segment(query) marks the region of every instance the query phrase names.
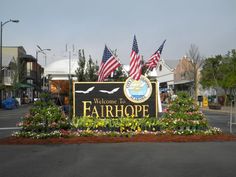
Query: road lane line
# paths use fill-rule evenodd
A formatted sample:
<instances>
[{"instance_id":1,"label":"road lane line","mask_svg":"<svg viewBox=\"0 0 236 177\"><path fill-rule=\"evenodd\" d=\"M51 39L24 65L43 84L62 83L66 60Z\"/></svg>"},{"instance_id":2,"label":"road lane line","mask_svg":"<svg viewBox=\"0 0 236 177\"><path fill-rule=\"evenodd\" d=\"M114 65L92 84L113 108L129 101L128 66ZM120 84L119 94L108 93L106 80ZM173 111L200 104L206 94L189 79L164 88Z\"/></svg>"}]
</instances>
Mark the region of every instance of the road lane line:
<instances>
[{"instance_id":1,"label":"road lane line","mask_svg":"<svg viewBox=\"0 0 236 177\"><path fill-rule=\"evenodd\" d=\"M23 128L20 127L4 127L0 128L0 130L19 130Z\"/></svg>"}]
</instances>

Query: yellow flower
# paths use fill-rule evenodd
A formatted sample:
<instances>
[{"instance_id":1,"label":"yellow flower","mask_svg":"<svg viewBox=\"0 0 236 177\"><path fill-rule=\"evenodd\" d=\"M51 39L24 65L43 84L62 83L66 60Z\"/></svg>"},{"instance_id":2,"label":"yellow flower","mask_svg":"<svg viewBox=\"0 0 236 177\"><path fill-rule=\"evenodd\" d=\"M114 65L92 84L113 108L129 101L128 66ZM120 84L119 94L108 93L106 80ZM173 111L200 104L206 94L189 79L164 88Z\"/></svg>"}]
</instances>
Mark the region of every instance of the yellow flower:
<instances>
[{"instance_id":1,"label":"yellow flower","mask_svg":"<svg viewBox=\"0 0 236 177\"><path fill-rule=\"evenodd\" d=\"M140 127L138 127L137 130L139 132L141 132L142 131Z\"/></svg>"}]
</instances>

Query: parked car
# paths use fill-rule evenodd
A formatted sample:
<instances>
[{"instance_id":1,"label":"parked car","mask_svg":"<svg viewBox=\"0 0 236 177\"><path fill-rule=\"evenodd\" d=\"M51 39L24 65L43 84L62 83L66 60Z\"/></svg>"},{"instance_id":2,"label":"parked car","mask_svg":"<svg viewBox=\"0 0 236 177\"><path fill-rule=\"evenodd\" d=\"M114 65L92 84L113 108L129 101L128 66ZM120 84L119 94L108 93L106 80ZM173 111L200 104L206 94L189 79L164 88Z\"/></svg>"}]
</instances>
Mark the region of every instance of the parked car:
<instances>
[{"instance_id":1,"label":"parked car","mask_svg":"<svg viewBox=\"0 0 236 177\"><path fill-rule=\"evenodd\" d=\"M2 105L4 109L13 109L18 107L19 105L18 101L13 97L14 98L8 98L2 102Z\"/></svg>"}]
</instances>

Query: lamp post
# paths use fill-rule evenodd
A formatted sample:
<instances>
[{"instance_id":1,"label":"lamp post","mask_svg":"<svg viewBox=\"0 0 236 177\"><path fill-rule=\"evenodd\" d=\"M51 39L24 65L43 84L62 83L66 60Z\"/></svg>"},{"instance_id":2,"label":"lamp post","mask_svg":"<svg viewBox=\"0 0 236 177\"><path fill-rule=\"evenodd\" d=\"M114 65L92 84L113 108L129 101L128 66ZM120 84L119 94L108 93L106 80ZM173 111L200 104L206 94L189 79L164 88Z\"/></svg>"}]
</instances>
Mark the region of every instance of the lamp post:
<instances>
[{"instance_id":1,"label":"lamp post","mask_svg":"<svg viewBox=\"0 0 236 177\"><path fill-rule=\"evenodd\" d=\"M10 19L10 20L3 22L1 20L1 25L0 40L0 83L2 86L2 40L3 26L10 22L17 23L20 21L18 20L14 20ZM0 107L2 107L2 90L0 90Z\"/></svg>"},{"instance_id":2,"label":"lamp post","mask_svg":"<svg viewBox=\"0 0 236 177\"><path fill-rule=\"evenodd\" d=\"M38 61L38 53L40 53L44 54L45 58L45 66L44 66L46 69L46 61L47 63L46 59L47 61L47 56L45 52L43 51L51 51L51 49L50 48L42 49L38 44L37 47L39 50L36 51L36 58ZM45 87L46 80L45 82L46 77L45 79L46 75L44 78L44 73L43 76L43 87Z\"/></svg>"},{"instance_id":3,"label":"lamp post","mask_svg":"<svg viewBox=\"0 0 236 177\"><path fill-rule=\"evenodd\" d=\"M37 46L39 50L36 51L36 58L38 61L38 53L42 53L46 56L46 53L43 51L51 51L51 49L50 48L44 49L42 49L38 44ZM46 58L45 59L45 67L46 65Z\"/></svg>"},{"instance_id":4,"label":"lamp post","mask_svg":"<svg viewBox=\"0 0 236 177\"><path fill-rule=\"evenodd\" d=\"M44 51L51 51L51 49L50 48L42 49L38 44L37 46L39 50L36 51L36 58L38 61L38 53L43 53L45 57L45 68L46 66L46 57L47 59L46 54Z\"/></svg>"}]
</instances>

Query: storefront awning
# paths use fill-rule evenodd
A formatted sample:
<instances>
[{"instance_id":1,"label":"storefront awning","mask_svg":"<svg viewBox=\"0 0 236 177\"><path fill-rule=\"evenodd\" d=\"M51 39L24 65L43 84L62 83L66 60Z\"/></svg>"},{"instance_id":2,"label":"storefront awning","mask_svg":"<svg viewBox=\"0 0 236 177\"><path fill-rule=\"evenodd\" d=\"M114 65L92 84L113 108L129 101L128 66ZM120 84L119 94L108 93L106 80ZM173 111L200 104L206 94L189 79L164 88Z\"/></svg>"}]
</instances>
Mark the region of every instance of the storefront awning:
<instances>
[{"instance_id":1,"label":"storefront awning","mask_svg":"<svg viewBox=\"0 0 236 177\"><path fill-rule=\"evenodd\" d=\"M30 84L28 84L18 83L17 86L19 88L34 88L34 86Z\"/></svg>"},{"instance_id":2,"label":"storefront awning","mask_svg":"<svg viewBox=\"0 0 236 177\"><path fill-rule=\"evenodd\" d=\"M174 85L189 84L193 83L193 81L191 80L179 80L181 81L174 82Z\"/></svg>"}]
</instances>

